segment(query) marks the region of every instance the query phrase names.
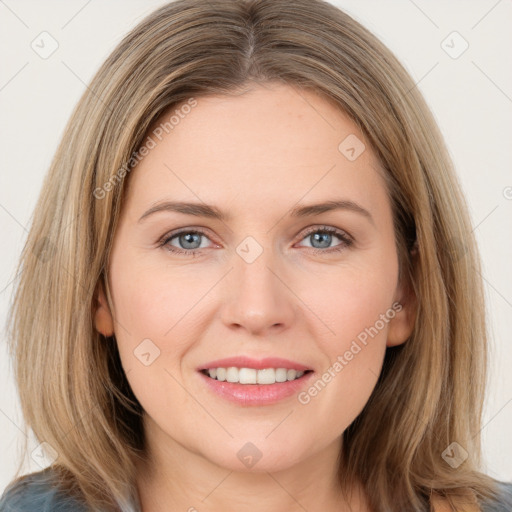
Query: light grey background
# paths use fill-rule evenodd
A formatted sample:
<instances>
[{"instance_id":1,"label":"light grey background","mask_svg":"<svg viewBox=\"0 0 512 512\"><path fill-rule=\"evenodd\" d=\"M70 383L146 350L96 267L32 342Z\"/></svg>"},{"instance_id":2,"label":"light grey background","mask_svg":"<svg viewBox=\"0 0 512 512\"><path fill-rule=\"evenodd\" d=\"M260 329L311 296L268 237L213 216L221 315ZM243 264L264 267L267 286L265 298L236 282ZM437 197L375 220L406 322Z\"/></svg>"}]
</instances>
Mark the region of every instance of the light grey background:
<instances>
[{"instance_id":1,"label":"light grey background","mask_svg":"<svg viewBox=\"0 0 512 512\"><path fill-rule=\"evenodd\" d=\"M331 2L345 10L381 38L395 53L412 75L433 111L447 142L470 206L472 221L481 251L492 347L490 377L482 434L487 474L502 480L512 481L512 440L510 434L512 419L512 274L510 266L512 259L512 68L510 58L512 43L512 3L507 0L454 1L400 0L340 0ZM2 243L0 258L0 321L4 327L12 291L15 265L27 233L27 227L46 172L71 111L99 66L129 29L155 8L166 3L158 0L118 0L26 1L0 0L0 131L0 220ZM2 342L0 355L0 493L12 478L23 433L18 429L22 421L10 363ZM58 42L58 49L47 58L41 58L31 44L41 52L51 50L51 38L39 35L45 31ZM31 460L25 472L41 469L35 461ZM470 45L465 52L453 59L465 46L464 40ZM30 449L38 448L35 440L30 438Z\"/></svg>"}]
</instances>

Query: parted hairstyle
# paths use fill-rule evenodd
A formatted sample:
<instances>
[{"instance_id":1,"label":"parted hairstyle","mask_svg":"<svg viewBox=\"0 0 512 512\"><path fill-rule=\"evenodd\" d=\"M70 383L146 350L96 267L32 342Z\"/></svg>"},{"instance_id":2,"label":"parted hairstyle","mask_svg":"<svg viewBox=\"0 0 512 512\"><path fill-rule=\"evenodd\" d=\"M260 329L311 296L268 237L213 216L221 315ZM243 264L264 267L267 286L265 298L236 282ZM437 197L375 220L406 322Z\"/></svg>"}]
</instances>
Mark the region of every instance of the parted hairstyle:
<instances>
[{"instance_id":1,"label":"parted hairstyle","mask_svg":"<svg viewBox=\"0 0 512 512\"><path fill-rule=\"evenodd\" d=\"M45 179L19 263L8 325L8 343L25 424L40 443L47 442L59 456L52 465L62 486L93 509L128 512L136 511L135 460L144 456L143 409L131 389L122 368L115 340L99 335L93 323L96 292L101 281L111 304L107 275L109 256L127 181L151 125L165 113L202 96L240 94L249 83L284 83L299 90L312 90L335 104L355 122L382 164L393 213L400 279L409 279L418 304L414 330L405 344L387 348L382 373L364 409L343 433L339 477L341 489L359 479L375 512L430 511L438 499L439 505L468 503L479 511L478 500L497 496L496 481L481 471L481 421L487 376L488 341L479 256L465 199L439 129L414 81L390 50L369 31L337 7L322 0L177 0L155 10L124 37L91 81L72 114ZM468 459L454 469L442 455L454 441L468 453Z\"/></svg>"}]
</instances>

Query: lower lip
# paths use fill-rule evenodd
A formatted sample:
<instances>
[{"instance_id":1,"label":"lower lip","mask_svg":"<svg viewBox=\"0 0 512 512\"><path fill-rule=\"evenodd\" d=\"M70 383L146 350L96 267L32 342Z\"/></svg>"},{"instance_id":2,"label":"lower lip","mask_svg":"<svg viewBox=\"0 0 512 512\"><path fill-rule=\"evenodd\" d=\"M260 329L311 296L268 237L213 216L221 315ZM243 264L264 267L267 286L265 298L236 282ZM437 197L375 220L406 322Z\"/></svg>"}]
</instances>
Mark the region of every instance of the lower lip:
<instances>
[{"instance_id":1,"label":"lower lip","mask_svg":"<svg viewBox=\"0 0 512 512\"><path fill-rule=\"evenodd\" d=\"M308 384L315 372L310 372L295 380L272 384L265 385L232 383L225 381L219 381L199 372L205 383L211 390L221 397L239 405L254 406L270 405L296 394Z\"/></svg>"}]
</instances>

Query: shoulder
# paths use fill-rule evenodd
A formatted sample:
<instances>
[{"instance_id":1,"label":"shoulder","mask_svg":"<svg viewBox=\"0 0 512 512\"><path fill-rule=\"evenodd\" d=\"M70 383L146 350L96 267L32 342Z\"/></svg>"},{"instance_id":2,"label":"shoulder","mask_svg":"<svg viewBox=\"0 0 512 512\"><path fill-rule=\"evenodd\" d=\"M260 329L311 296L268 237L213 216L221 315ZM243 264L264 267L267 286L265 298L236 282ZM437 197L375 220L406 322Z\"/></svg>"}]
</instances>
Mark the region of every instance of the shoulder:
<instances>
[{"instance_id":1,"label":"shoulder","mask_svg":"<svg viewBox=\"0 0 512 512\"><path fill-rule=\"evenodd\" d=\"M501 482L497 481L498 489L498 496L497 500L486 500L481 503L481 512L512 512L512 482Z\"/></svg>"},{"instance_id":2,"label":"shoulder","mask_svg":"<svg viewBox=\"0 0 512 512\"><path fill-rule=\"evenodd\" d=\"M0 512L31 512L35 511L42 512L86 512L86 509L72 498L61 491L56 483L55 476L51 469L47 469L20 477L9 484L0 498Z\"/></svg>"}]
</instances>

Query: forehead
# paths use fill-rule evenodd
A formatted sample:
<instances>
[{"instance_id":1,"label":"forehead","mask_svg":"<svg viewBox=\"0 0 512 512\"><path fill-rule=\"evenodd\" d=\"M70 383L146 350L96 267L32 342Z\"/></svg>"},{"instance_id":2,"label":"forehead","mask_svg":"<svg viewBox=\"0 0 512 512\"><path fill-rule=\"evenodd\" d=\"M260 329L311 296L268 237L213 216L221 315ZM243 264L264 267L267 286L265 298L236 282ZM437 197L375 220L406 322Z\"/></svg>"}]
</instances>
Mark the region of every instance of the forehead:
<instances>
[{"instance_id":1,"label":"forehead","mask_svg":"<svg viewBox=\"0 0 512 512\"><path fill-rule=\"evenodd\" d=\"M139 210L160 199L202 200L216 204L237 199L254 212L268 208L269 200L273 206L293 204L304 198L305 203L337 193L368 202L382 201L386 193L379 163L356 124L334 104L316 93L281 84L252 85L244 94L198 97L190 108L173 107L151 126L148 135L153 140L152 147L129 175L130 187L125 200Z\"/></svg>"}]
</instances>

